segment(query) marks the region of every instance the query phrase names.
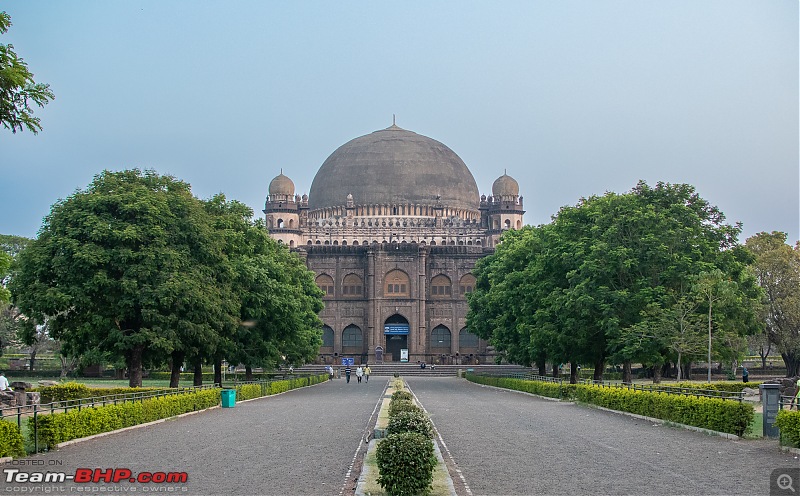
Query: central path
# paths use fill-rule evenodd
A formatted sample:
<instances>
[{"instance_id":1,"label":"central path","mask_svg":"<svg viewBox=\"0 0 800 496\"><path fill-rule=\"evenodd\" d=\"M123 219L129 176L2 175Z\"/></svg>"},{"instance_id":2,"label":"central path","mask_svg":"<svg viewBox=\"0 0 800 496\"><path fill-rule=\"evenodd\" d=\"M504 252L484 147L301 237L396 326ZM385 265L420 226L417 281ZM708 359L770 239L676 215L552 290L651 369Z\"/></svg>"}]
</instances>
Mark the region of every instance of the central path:
<instances>
[{"instance_id":1,"label":"central path","mask_svg":"<svg viewBox=\"0 0 800 496\"><path fill-rule=\"evenodd\" d=\"M407 382L430 415L472 492L476 495L629 494L647 495L702 494L733 495L769 494L770 474L773 469L799 467L800 463L796 455L780 451L777 441L735 441L676 428L667 427L631 417L568 403L550 401L519 393L481 386L456 378L422 378L408 377Z\"/></svg>"},{"instance_id":2,"label":"central path","mask_svg":"<svg viewBox=\"0 0 800 496\"><path fill-rule=\"evenodd\" d=\"M236 404L234 408L219 408L149 426L78 443L53 452L20 460L41 461L42 466L14 466L24 471L47 470L63 470L69 474L77 468L127 468L135 472L188 471L187 494L224 495L339 495L345 484L345 478L373 411L387 383L387 377L372 377L369 383L357 383L354 376L349 384L339 379L273 396ZM110 487L115 484L83 484L84 491L104 485ZM0 493L9 490L4 480L0 480ZM66 487L64 492L74 492L75 488ZM159 488L164 492L168 483Z\"/></svg>"}]
</instances>

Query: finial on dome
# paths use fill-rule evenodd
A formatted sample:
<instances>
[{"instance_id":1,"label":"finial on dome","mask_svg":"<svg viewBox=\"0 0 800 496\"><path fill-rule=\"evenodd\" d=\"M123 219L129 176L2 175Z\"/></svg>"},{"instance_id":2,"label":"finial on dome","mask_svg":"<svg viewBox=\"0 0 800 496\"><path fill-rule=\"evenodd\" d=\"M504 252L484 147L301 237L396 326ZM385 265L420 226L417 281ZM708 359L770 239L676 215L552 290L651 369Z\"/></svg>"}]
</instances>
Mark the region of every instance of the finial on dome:
<instances>
[{"instance_id":1,"label":"finial on dome","mask_svg":"<svg viewBox=\"0 0 800 496\"><path fill-rule=\"evenodd\" d=\"M396 116L397 115L393 114L393 126L397 125L396 124Z\"/></svg>"}]
</instances>

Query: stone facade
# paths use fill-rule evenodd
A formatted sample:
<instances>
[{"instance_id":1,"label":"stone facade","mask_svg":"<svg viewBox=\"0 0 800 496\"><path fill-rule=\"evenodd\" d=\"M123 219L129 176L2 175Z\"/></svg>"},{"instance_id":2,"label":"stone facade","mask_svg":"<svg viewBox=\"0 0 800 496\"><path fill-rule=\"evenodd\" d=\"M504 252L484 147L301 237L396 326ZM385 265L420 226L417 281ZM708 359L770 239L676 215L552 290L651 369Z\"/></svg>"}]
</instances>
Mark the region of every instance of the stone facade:
<instances>
[{"instance_id":1,"label":"stone facade","mask_svg":"<svg viewBox=\"0 0 800 496\"><path fill-rule=\"evenodd\" d=\"M312 183L311 198L295 194L293 182L282 173L271 182L264 211L270 236L302 255L324 292L325 308L320 315L325 325L319 363L340 363L341 357L353 357L356 363L401 361L401 350L407 350L409 362L473 364L493 362L494 353L487 343L466 331L467 295L474 287L473 269L477 261L493 251L504 230L521 228L524 212L516 181L505 173L493 184L493 196L478 198L474 178L455 153L441 143L394 126L343 144L323 165ZM445 187L451 181L459 186L450 191ZM386 198L376 198L375 190ZM314 192L322 198L314 202Z\"/></svg>"}]
</instances>

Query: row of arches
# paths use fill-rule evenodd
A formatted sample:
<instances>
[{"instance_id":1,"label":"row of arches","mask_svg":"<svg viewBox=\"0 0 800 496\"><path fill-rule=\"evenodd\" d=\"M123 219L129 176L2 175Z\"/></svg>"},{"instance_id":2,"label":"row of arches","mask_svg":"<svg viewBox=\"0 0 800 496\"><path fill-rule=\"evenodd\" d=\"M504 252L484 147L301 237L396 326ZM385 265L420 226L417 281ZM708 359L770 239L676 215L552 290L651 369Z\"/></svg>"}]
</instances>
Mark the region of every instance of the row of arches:
<instances>
[{"instance_id":1,"label":"row of arches","mask_svg":"<svg viewBox=\"0 0 800 496\"><path fill-rule=\"evenodd\" d=\"M502 229L512 229L512 222L510 219L506 219L501 223L499 219L494 219L493 224L493 229L500 230L502 224ZM518 230L522 228L522 221L517 219L513 227Z\"/></svg>"},{"instance_id":2,"label":"row of arches","mask_svg":"<svg viewBox=\"0 0 800 496\"><path fill-rule=\"evenodd\" d=\"M443 206L408 204L389 205L387 204L374 204L372 205L355 205L351 207L342 206L317 210L310 212L311 218L319 218L342 217L348 215L348 211L352 211L355 216L362 217L406 216L427 217L455 216L464 219L479 219L481 213L477 211Z\"/></svg>"},{"instance_id":3,"label":"row of arches","mask_svg":"<svg viewBox=\"0 0 800 496\"><path fill-rule=\"evenodd\" d=\"M454 290L452 280L444 274L439 274L430 279L430 294L431 298L440 297L448 297L456 293L462 295L473 292L476 280L472 274L466 274L460 278L458 288ZM403 270L394 269L385 274L383 288L385 296L409 296L411 289L410 278ZM365 288L361 277L351 273L343 277L340 293L342 297L363 297ZM315 281L326 296L331 297L336 295L335 281L329 274L319 274Z\"/></svg>"},{"instance_id":4,"label":"row of arches","mask_svg":"<svg viewBox=\"0 0 800 496\"><path fill-rule=\"evenodd\" d=\"M443 325L439 325L431 330L429 343L432 352L446 353L451 350L452 342L452 338L450 329ZM350 349L355 349L362 350L364 345L364 338L361 328L353 324L347 326L342 330L341 341L343 350ZM478 349L478 336L468 331L465 326L459 332L459 350L468 350ZM324 325L322 337L322 347L333 349L335 340L335 332L330 326Z\"/></svg>"},{"instance_id":5,"label":"row of arches","mask_svg":"<svg viewBox=\"0 0 800 496\"><path fill-rule=\"evenodd\" d=\"M352 246L365 246L381 244L415 244L437 246L436 240L427 241L425 240L418 241L414 240L409 241L405 240L400 241L396 240L389 241L384 239L380 242L374 239L372 241L365 239L361 241L355 239L348 243ZM463 239L455 240L444 237L438 244L442 246L453 246L457 245L462 246L483 246L483 239L479 238L473 239ZM348 246L347 240L338 241L340 240L324 240L318 239L314 240L308 239L307 246L318 245Z\"/></svg>"}]
</instances>

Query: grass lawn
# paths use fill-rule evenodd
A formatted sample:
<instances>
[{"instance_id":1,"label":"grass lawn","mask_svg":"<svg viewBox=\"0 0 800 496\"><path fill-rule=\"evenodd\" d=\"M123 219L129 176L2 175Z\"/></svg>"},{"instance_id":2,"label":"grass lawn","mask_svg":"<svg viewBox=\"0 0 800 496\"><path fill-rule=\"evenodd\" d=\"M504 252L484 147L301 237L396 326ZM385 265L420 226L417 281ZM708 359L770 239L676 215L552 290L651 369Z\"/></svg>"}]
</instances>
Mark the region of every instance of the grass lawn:
<instances>
[{"instance_id":1,"label":"grass lawn","mask_svg":"<svg viewBox=\"0 0 800 496\"><path fill-rule=\"evenodd\" d=\"M755 412L753 420L744 434L744 439L755 439L763 437L763 414L760 412Z\"/></svg>"}]
</instances>

